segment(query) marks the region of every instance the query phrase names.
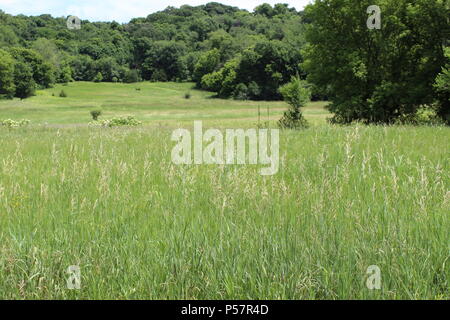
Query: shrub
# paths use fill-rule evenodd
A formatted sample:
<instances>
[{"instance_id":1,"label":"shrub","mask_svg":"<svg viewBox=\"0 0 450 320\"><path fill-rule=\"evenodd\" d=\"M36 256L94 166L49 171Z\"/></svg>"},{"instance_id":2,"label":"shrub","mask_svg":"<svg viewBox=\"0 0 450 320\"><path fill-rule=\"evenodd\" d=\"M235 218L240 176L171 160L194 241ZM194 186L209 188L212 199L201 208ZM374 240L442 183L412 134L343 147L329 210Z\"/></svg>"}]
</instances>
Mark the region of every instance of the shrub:
<instances>
[{"instance_id":1,"label":"shrub","mask_svg":"<svg viewBox=\"0 0 450 320\"><path fill-rule=\"evenodd\" d=\"M127 70L124 77L124 82L127 83L135 83L140 81L140 78L139 71L135 69L131 69L133 70Z\"/></svg>"},{"instance_id":2,"label":"shrub","mask_svg":"<svg viewBox=\"0 0 450 320\"><path fill-rule=\"evenodd\" d=\"M2 126L10 128L14 128L23 127L29 125L30 121L31 120L24 119L17 121L9 119L5 119L7 120L0 120L0 126Z\"/></svg>"},{"instance_id":3,"label":"shrub","mask_svg":"<svg viewBox=\"0 0 450 320\"><path fill-rule=\"evenodd\" d=\"M305 82L300 80L299 77L293 77L291 82L281 87L279 90L284 99L290 106L288 110L284 113L283 117L279 121L279 125L281 128L292 129L297 129L304 128L308 126L307 122L302 113L301 108L305 106L310 100L311 95L310 91L307 87Z\"/></svg>"},{"instance_id":4,"label":"shrub","mask_svg":"<svg viewBox=\"0 0 450 320\"><path fill-rule=\"evenodd\" d=\"M60 97L64 98L67 97L67 93L63 90L61 90L60 94L59 92L59 97Z\"/></svg>"},{"instance_id":5,"label":"shrub","mask_svg":"<svg viewBox=\"0 0 450 320\"><path fill-rule=\"evenodd\" d=\"M101 72L98 72L96 76L94 77L93 81L97 83L102 82L103 80L103 76Z\"/></svg>"},{"instance_id":6,"label":"shrub","mask_svg":"<svg viewBox=\"0 0 450 320\"><path fill-rule=\"evenodd\" d=\"M194 67L193 76L193 80L196 82L198 87L200 87L203 76L204 76L215 71L215 69L219 66L220 62L221 55L219 50L215 48L202 54L199 58L197 62Z\"/></svg>"},{"instance_id":7,"label":"shrub","mask_svg":"<svg viewBox=\"0 0 450 320\"><path fill-rule=\"evenodd\" d=\"M247 87L248 89L248 95L249 99L258 99L261 94L261 90L259 86L256 82L253 81L249 83Z\"/></svg>"},{"instance_id":8,"label":"shrub","mask_svg":"<svg viewBox=\"0 0 450 320\"><path fill-rule=\"evenodd\" d=\"M153 73L150 80L152 82L164 82L168 81L168 79L167 75L165 71L161 69L158 69L153 72Z\"/></svg>"},{"instance_id":9,"label":"shrub","mask_svg":"<svg viewBox=\"0 0 450 320\"><path fill-rule=\"evenodd\" d=\"M396 119L396 124L415 125L444 125L445 123L444 119L442 119L434 109L430 107L420 107L415 114L402 115Z\"/></svg>"},{"instance_id":10,"label":"shrub","mask_svg":"<svg viewBox=\"0 0 450 320\"><path fill-rule=\"evenodd\" d=\"M202 77L201 84L201 88L205 90L211 91L218 92L220 91L223 79L223 77L222 73L218 72L214 72L206 75Z\"/></svg>"},{"instance_id":11,"label":"shrub","mask_svg":"<svg viewBox=\"0 0 450 320\"><path fill-rule=\"evenodd\" d=\"M90 112L91 115L93 120L96 121L97 121L99 116L101 116L102 112L101 110L94 110Z\"/></svg>"},{"instance_id":12,"label":"shrub","mask_svg":"<svg viewBox=\"0 0 450 320\"><path fill-rule=\"evenodd\" d=\"M59 75L59 79L58 79L60 83L62 83L66 84L69 82L73 81L72 74L72 70L69 66L65 66L61 71Z\"/></svg>"},{"instance_id":13,"label":"shrub","mask_svg":"<svg viewBox=\"0 0 450 320\"><path fill-rule=\"evenodd\" d=\"M233 92L233 99L238 100L248 100L248 90L247 86L243 83L239 83Z\"/></svg>"},{"instance_id":14,"label":"shrub","mask_svg":"<svg viewBox=\"0 0 450 320\"><path fill-rule=\"evenodd\" d=\"M436 92L436 111L438 116L443 119L446 124L450 125L450 47L445 47L446 64L442 68L441 73L435 78L434 88Z\"/></svg>"},{"instance_id":15,"label":"shrub","mask_svg":"<svg viewBox=\"0 0 450 320\"><path fill-rule=\"evenodd\" d=\"M109 120L105 120L95 121L88 124L91 126L109 127L130 126L138 126L142 124L143 123L139 121L132 116L127 116L129 117L116 117Z\"/></svg>"}]
</instances>

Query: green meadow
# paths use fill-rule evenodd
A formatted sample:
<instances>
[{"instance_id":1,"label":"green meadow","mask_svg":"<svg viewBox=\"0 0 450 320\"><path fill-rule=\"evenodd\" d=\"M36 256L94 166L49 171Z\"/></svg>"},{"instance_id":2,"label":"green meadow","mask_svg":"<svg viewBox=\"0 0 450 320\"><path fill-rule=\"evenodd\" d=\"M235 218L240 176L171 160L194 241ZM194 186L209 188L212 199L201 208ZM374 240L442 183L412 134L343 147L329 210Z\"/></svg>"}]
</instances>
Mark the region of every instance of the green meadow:
<instances>
[{"instance_id":1,"label":"green meadow","mask_svg":"<svg viewBox=\"0 0 450 320\"><path fill-rule=\"evenodd\" d=\"M101 109L103 114L102 118L132 115L146 124L165 125L176 123L190 123L195 120L202 120L216 126L228 125L234 127L247 126L251 125L260 118L261 123L267 121L276 122L287 106L284 102L260 102L227 100L215 98L213 93L193 89L194 85L190 83L152 83L148 82L132 84L125 84L81 82L75 82L66 86L58 85L51 89L38 91L36 96L24 100L16 99L12 101L0 101L0 119L11 119L16 120L25 118L31 120L35 124L68 125L85 125L91 121L90 111ZM317 123L324 122L329 115L323 108L324 103L317 102L309 105L304 112L310 120ZM68 95L65 99L58 96L62 90ZM191 95L190 99L184 98L187 93Z\"/></svg>"},{"instance_id":2,"label":"green meadow","mask_svg":"<svg viewBox=\"0 0 450 320\"><path fill-rule=\"evenodd\" d=\"M0 299L449 299L450 259L450 128L426 126L334 126L327 123L328 113L323 102L310 103L303 112L312 126L304 131L280 131L280 170L275 176L260 176L258 166L174 165L170 158L175 143L170 140L174 127L192 128L194 120L203 120L205 127L230 128L274 127L288 105L282 102L253 102L216 99L211 93L196 90L188 83L97 84L80 82L39 91L36 96L25 100L0 101L0 119L30 119L31 125L20 128L0 128ZM93 128L87 125L91 120L90 111L101 108L102 119L131 114L144 123L141 127ZM381 271L381 290L371 290L366 286L367 268L375 264ZM67 289L67 267L76 265L81 269L81 289ZM62 89L68 94L67 98L58 97Z\"/></svg>"}]
</instances>

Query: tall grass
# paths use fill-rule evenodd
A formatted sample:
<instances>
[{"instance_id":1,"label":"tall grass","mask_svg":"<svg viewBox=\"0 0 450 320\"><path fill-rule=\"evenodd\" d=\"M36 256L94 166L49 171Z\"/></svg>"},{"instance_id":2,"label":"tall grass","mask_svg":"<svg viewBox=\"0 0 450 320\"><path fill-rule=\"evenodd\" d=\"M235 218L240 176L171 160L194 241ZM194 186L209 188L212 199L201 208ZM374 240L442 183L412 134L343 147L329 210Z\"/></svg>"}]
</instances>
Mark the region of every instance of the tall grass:
<instances>
[{"instance_id":1,"label":"tall grass","mask_svg":"<svg viewBox=\"0 0 450 320\"><path fill-rule=\"evenodd\" d=\"M171 148L170 129L146 127L127 129L74 128L56 129L32 127L11 130L0 128L2 139L0 160L0 298L29 299L122 299L418 299L449 299L450 189L448 142L450 138L450 128L376 127L346 127L318 126L299 132L284 131L281 136L281 171L273 177L263 177L253 166L175 166L170 161ZM382 289L371 291L365 286L366 270L369 265L378 265L382 272ZM66 268L78 264L82 273L81 290L68 290Z\"/></svg>"}]
</instances>

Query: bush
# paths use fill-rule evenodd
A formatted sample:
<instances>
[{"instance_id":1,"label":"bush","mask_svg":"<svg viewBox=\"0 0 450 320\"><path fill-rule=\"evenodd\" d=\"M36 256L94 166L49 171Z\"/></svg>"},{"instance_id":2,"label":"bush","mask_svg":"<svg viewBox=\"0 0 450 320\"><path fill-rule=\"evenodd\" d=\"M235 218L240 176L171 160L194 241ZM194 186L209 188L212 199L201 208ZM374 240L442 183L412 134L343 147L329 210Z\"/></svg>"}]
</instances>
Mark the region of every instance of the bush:
<instances>
[{"instance_id":1,"label":"bush","mask_svg":"<svg viewBox=\"0 0 450 320\"><path fill-rule=\"evenodd\" d=\"M450 47L445 47L446 64L442 68L441 73L437 76L435 80L434 87L436 94L436 111L438 116L448 125L450 125Z\"/></svg>"},{"instance_id":2,"label":"bush","mask_svg":"<svg viewBox=\"0 0 450 320\"><path fill-rule=\"evenodd\" d=\"M311 93L307 86L305 82L300 80L299 77L293 77L291 82L281 87L279 90L284 99L290 106L288 110L284 113L283 118L279 120L279 124L280 128L287 129L297 129L304 128L308 126L306 119L303 117L301 109L303 107L310 101Z\"/></svg>"},{"instance_id":3,"label":"bush","mask_svg":"<svg viewBox=\"0 0 450 320\"><path fill-rule=\"evenodd\" d=\"M93 81L97 83L102 82L103 80L103 76L101 72L98 72L96 76L94 77Z\"/></svg>"},{"instance_id":4,"label":"bush","mask_svg":"<svg viewBox=\"0 0 450 320\"><path fill-rule=\"evenodd\" d=\"M197 87L200 87L203 76L204 76L215 71L220 62L220 51L217 49L213 49L206 52L201 55L198 60L194 67L193 76L193 80L197 83Z\"/></svg>"},{"instance_id":5,"label":"bush","mask_svg":"<svg viewBox=\"0 0 450 320\"><path fill-rule=\"evenodd\" d=\"M135 83L140 81L140 78L139 71L135 69L131 70L127 70L124 77L124 82L127 83Z\"/></svg>"},{"instance_id":6,"label":"bush","mask_svg":"<svg viewBox=\"0 0 450 320\"><path fill-rule=\"evenodd\" d=\"M58 78L58 82L66 84L72 81L73 81L72 74L72 70L69 66L65 66L61 71Z\"/></svg>"},{"instance_id":7,"label":"bush","mask_svg":"<svg viewBox=\"0 0 450 320\"><path fill-rule=\"evenodd\" d=\"M59 92L59 97L60 97L64 98L68 96L66 92L63 90L61 90L60 94Z\"/></svg>"},{"instance_id":8,"label":"bush","mask_svg":"<svg viewBox=\"0 0 450 320\"><path fill-rule=\"evenodd\" d=\"M94 121L97 121L99 116L103 115L102 114L102 111L100 110L94 110L90 112L91 115Z\"/></svg>"},{"instance_id":9,"label":"bush","mask_svg":"<svg viewBox=\"0 0 450 320\"><path fill-rule=\"evenodd\" d=\"M9 119L5 119L7 120L0 120L0 126L2 126L10 128L14 128L23 127L29 125L30 121L31 120L24 119L17 121Z\"/></svg>"},{"instance_id":10,"label":"bush","mask_svg":"<svg viewBox=\"0 0 450 320\"><path fill-rule=\"evenodd\" d=\"M249 83L247 87L248 88L248 92L247 92L249 99L255 99L253 100L259 99L259 97L261 94L261 90L259 86L256 82L253 81Z\"/></svg>"},{"instance_id":11,"label":"bush","mask_svg":"<svg viewBox=\"0 0 450 320\"><path fill-rule=\"evenodd\" d=\"M248 100L248 89L246 85L242 83L239 83L233 92L233 99L238 100Z\"/></svg>"},{"instance_id":12,"label":"bush","mask_svg":"<svg viewBox=\"0 0 450 320\"><path fill-rule=\"evenodd\" d=\"M88 124L91 126L109 127L132 126L138 126L142 124L143 123L139 121L132 116L127 116L129 117L116 117L109 120L108 120L95 121Z\"/></svg>"},{"instance_id":13,"label":"bush","mask_svg":"<svg viewBox=\"0 0 450 320\"><path fill-rule=\"evenodd\" d=\"M414 114L403 115L396 119L396 124L413 125L444 125L445 121L441 118L433 108L427 107L422 107L417 110L418 111Z\"/></svg>"},{"instance_id":14,"label":"bush","mask_svg":"<svg viewBox=\"0 0 450 320\"><path fill-rule=\"evenodd\" d=\"M168 80L168 79L167 75L165 71L161 69L158 69L153 72L153 73L150 80L152 82L167 82Z\"/></svg>"},{"instance_id":15,"label":"bush","mask_svg":"<svg viewBox=\"0 0 450 320\"><path fill-rule=\"evenodd\" d=\"M281 129L294 129L296 130L301 129L308 128L309 125L307 121L303 116L300 110L290 109L291 110L285 112L283 116L279 121L278 124Z\"/></svg>"}]
</instances>

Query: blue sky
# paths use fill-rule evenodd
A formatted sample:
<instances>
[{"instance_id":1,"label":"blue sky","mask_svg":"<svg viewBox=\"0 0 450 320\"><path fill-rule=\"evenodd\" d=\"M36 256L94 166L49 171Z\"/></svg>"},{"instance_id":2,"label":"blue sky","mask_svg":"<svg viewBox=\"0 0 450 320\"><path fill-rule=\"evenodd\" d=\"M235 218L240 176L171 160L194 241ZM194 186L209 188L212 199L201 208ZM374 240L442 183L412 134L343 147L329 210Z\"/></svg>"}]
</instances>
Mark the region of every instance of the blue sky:
<instances>
[{"instance_id":1,"label":"blue sky","mask_svg":"<svg viewBox=\"0 0 450 320\"><path fill-rule=\"evenodd\" d=\"M7 13L16 15L19 14L31 15L50 14L57 17L62 16L75 15L82 19L87 19L93 21L109 21L128 22L131 18L138 17L144 17L153 12L162 10L168 6L173 6L178 7L184 4L195 5L204 4L213 1L191 0L171 0L167 1L153 0L0 0L0 9ZM292 7L302 9L311 0L297 0L293 1L285 0L272 1L268 0L264 1L252 0L215 0L218 2L250 10L264 2L273 4L278 3L287 3Z\"/></svg>"}]
</instances>

